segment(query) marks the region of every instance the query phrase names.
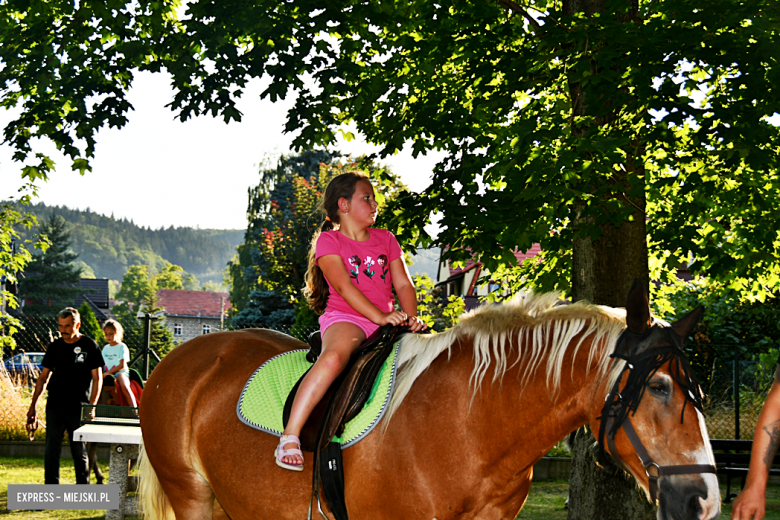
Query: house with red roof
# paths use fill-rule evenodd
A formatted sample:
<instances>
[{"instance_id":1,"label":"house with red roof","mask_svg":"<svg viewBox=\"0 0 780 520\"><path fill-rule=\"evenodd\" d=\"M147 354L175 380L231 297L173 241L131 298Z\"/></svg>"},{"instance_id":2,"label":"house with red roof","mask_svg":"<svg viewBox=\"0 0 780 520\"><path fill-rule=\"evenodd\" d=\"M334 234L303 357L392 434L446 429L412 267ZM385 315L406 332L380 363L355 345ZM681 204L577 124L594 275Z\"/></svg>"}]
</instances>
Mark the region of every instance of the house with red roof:
<instances>
[{"instance_id":1,"label":"house with red roof","mask_svg":"<svg viewBox=\"0 0 780 520\"><path fill-rule=\"evenodd\" d=\"M442 298L446 301L452 294L464 298L467 311L479 306L479 299L500 288L500 280L491 280L489 274L481 263L471 258L463 266L454 268L449 261L444 261L440 255L439 270L435 286L442 288ZM541 253L541 247L539 243L534 243L530 249L524 252L516 250L514 254L518 261L518 265L537 256ZM684 281L691 281L694 277L689 271L687 265L677 269L676 277Z\"/></svg>"},{"instance_id":2,"label":"house with red roof","mask_svg":"<svg viewBox=\"0 0 780 520\"><path fill-rule=\"evenodd\" d=\"M440 257L436 287L440 287L442 291L442 298L446 300L452 295L463 297L468 311L478 306L480 297L486 296L491 292L500 289L500 281L490 279L490 275L482 263L472 258L465 262L463 266L455 267L448 261L444 260ZM520 264L535 257L541 253L541 247L539 243L534 243L530 249L524 252L515 251L515 256Z\"/></svg>"},{"instance_id":3,"label":"house with red roof","mask_svg":"<svg viewBox=\"0 0 780 520\"><path fill-rule=\"evenodd\" d=\"M224 320L231 305L228 292L218 292L164 289L158 291L159 305L165 309L166 322L168 327L171 331L177 344L188 340L200 335L224 329Z\"/></svg>"}]
</instances>

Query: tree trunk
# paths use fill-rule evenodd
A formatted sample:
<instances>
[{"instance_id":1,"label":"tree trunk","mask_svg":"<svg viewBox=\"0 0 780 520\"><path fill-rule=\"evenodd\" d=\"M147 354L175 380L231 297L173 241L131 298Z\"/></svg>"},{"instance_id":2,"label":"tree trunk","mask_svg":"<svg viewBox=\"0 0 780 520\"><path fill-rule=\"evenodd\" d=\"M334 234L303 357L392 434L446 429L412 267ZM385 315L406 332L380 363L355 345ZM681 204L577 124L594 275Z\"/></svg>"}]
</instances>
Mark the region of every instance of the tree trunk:
<instances>
[{"instance_id":1,"label":"tree trunk","mask_svg":"<svg viewBox=\"0 0 780 520\"><path fill-rule=\"evenodd\" d=\"M598 519L609 520L613 519L652 520L656 519L656 510L638 490L633 478L614 465L609 456L597 447L593 436L587 428L583 428L578 433L573 444L574 457L570 481L568 509L568 519Z\"/></svg>"},{"instance_id":2,"label":"tree trunk","mask_svg":"<svg viewBox=\"0 0 780 520\"><path fill-rule=\"evenodd\" d=\"M634 279L639 279L647 290L649 285L648 250L646 240L646 229L645 214L638 211L634 213L634 220L624 222L620 227L608 226L601 226L601 236L595 241L587 237L576 239L573 246L572 273L572 301L586 300L592 303L624 308L627 296ZM644 199L633 202L644 210Z\"/></svg>"},{"instance_id":3,"label":"tree trunk","mask_svg":"<svg viewBox=\"0 0 780 520\"><path fill-rule=\"evenodd\" d=\"M572 295L574 301L587 300L593 303L624 308L628 292L635 277L648 286L649 275L645 217L643 212L636 211L633 221L624 222L620 227L602 226L602 234L596 242L587 237L576 240L573 249ZM643 493L639 491L634 481L612 463L608 454L591 449L595 442L592 433L582 429L573 446L573 461L570 482L568 520L642 520L655 518L656 507L650 504ZM644 209L644 200L633 201L639 208Z\"/></svg>"},{"instance_id":4,"label":"tree trunk","mask_svg":"<svg viewBox=\"0 0 780 520\"><path fill-rule=\"evenodd\" d=\"M637 211L632 222L624 222L620 227L602 226L602 234L596 242L588 238L577 239L573 248L572 294L574 302L585 299L593 303L624 308L627 295L633 281L636 277L648 287L649 276L646 237L645 215ZM656 507L650 504L631 478L613 464L608 454L590 448L596 443L590 431L581 431L573 447L573 460L569 491L568 520L643 520L656 518Z\"/></svg>"},{"instance_id":5,"label":"tree trunk","mask_svg":"<svg viewBox=\"0 0 780 520\"><path fill-rule=\"evenodd\" d=\"M607 225L600 226L601 233L596 241L586 235L576 239L573 245L572 274L572 296L574 301L587 300L592 303L624 308L627 296L634 279L638 279L648 288L649 282L648 255L644 196L629 201L627 194L645 190L631 190L629 184L639 182L644 185L644 166L628 158L622 169L622 178L617 178L613 171L615 183L609 198L618 199L624 204L635 208L630 221L626 221L618 227ZM584 428L574 442L568 509L568 520L650 520L656 517L656 507L650 504L631 478L615 466L608 455L594 446L595 440L590 432ZM581 85L570 82L573 116L587 116L589 104L612 103L610 99L588 99ZM564 0L564 14L582 13L589 15L603 11L604 0ZM592 216L584 216L585 205L575 207L575 227L591 223ZM637 0L626 0L630 5L627 22L636 17L638 5ZM594 118L593 125L609 125L613 118L609 115ZM587 129L572 126L573 135L583 135ZM634 143L637 157L641 157L642 143ZM598 66L594 59L591 63L594 74Z\"/></svg>"}]
</instances>

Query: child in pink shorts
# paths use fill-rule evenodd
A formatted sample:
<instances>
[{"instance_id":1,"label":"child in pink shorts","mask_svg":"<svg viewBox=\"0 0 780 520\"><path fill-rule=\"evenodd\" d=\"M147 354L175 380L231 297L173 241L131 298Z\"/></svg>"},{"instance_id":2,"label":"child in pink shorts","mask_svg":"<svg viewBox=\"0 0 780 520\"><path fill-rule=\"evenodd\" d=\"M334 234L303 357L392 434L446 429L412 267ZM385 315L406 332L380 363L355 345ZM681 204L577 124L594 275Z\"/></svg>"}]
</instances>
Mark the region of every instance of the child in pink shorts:
<instances>
[{"instance_id":1,"label":"child in pink shorts","mask_svg":"<svg viewBox=\"0 0 780 520\"><path fill-rule=\"evenodd\" d=\"M326 216L319 233L315 234L310 252L305 292L310 306L321 315L322 352L315 364L302 381L294 401L289 419L275 453L277 465L297 472L303 470L303 459L298 436L309 415L332 383L345 367L352 353L383 324L407 325L415 332L425 329L425 324L417 317L416 292L406 267L401 249L394 235L386 230L372 228L377 216L377 204L372 186L367 177L357 172L347 172L336 177L328 184L321 204ZM395 310L394 288L402 311Z\"/></svg>"}]
</instances>

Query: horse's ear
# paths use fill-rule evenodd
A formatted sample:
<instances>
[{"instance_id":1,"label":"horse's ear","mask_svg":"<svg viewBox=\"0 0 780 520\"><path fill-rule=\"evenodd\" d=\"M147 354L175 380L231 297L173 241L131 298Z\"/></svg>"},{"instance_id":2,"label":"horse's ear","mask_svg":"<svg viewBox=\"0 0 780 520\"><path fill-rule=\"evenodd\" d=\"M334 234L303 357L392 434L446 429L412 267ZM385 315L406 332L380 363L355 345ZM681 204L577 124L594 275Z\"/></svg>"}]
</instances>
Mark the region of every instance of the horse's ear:
<instances>
[{"instance_id":1,"label":"horse's ear","mask_svg":"<svg viewBox=\"0 0 780 520\"><path fill-rule=\"evenodd\" d=\"M671 326L675 333L682 339L686 338L701 318L704 312L704 307L700 305L691 311L678 321L674 322Z\"/></svg>"},{"instance_id":2,"label":"horse's ear","mask_svg":"<svg viewBox=\"0 0 780 520\"><path fill-rule=\"evenodd\" d=\"M647 331L652 322L650 311L648 298L642 283L637 279L635 279L628 295L626 306L626 321L628 329L631 333L640 335Z\"/></svg>"}]
</instances>

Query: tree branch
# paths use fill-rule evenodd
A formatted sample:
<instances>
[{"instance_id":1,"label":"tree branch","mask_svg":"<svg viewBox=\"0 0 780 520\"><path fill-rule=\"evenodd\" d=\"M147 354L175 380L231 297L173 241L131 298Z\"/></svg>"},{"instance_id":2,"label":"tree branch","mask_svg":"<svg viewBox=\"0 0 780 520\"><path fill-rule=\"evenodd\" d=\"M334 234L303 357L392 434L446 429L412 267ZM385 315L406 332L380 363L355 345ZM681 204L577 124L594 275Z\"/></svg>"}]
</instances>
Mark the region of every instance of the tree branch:
<instances>
[{"instance_id":1,"label":"tree branch","mask_svg":"<svg viewBox=\"0 0 780 520\"><path fill-rule=\"evenodd\" d=\"M655 6L657 0L652 0L648 10L648 16L651 16Z\"/></svg>"},{"instance_id":2,"label":"tree branch","mask_svg":"<svg viewBox=\"0 0 780 520\"><path fill-rule=\"evenodd\" d=\"M520 14L532 25L534 33L540 29L540 24L524 9L518 4L511 0L499 0L499 4L511 10L516 13Z\"/></svg>"},{"instance_id":3,"label":"tree branch","mask_svg":"<svg viewBox=\"0 0 780 520\"><path fill-rule=\"evenodd\" d=\"M644 210L628 198L625 192L620 193L627 202L642 214L646 214L645 210Z\"/></svg>"}]
</instances>

